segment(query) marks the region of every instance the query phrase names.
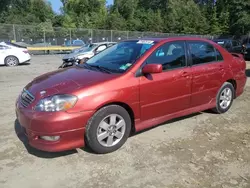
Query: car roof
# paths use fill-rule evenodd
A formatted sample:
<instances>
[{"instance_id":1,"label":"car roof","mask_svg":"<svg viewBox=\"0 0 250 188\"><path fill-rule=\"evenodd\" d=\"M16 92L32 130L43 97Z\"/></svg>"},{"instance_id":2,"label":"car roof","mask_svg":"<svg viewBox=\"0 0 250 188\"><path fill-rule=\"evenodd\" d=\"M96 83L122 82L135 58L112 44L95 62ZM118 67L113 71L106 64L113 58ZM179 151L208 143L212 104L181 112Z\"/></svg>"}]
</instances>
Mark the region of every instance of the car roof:
<instances>
[{"instance_id":1,"label":"car roof","mask_svg":"<svg viewBox=\"0 0 250 188\"><path fill-rule=\"evenodd\" d=\"M207 41L211 41L211 40L199 37L182 36L177 36L179 37L175 37L159 38L142 38L123 40L126 41L137 41L144 40L158 42L166 41L170 39L173 40L181 40L179 39L186 40L192 40Z\"/></svg>"},{"instance_id":2,"label":"car roof","mask_svg":"<svg viewBox=\"0 0 250 188\"><path fill-rule=\"evenodd\" d=\"M117 42L99 42L95 43L91 43L96 45L107 44L115 44Z\"/></svg>"},{"instance_id":3,"label":"car roof","mask_svg":"<svg viewBox=\"0 0 250 188\"><path fill-rule=\"evenodd\" d=\"M220 38L222 39L213 39L213 41L237 41L237 39L226 39Z\"/></svg>"}]
</instances>

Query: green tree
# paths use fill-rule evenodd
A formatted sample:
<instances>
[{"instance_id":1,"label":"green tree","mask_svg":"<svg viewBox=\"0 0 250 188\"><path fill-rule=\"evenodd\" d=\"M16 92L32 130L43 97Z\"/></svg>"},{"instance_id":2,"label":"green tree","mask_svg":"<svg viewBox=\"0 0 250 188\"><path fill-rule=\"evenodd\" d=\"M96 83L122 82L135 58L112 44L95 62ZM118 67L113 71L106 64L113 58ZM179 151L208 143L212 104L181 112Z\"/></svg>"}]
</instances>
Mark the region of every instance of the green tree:
<instances>
[{"instance_id":1,"label":"green tree","mask_svg":"<svg viewBox=\"0 0 250 188\"><path fill-rule=\"evenodd\" d=\"M92 28L104 28L104 25L106 21L107 16L106 1L104 0L70 0L66 1L62 1L64 5L63 10L63 11L65 15L64 26L68 26L69 21L74 25L77 27Z\"/></svg>"},{"instance_id":2,"label":"green tree","mask_svg":"<svg viewBox=\"0 0 250 188\"><path fill-rule=\"evenodd\" d=\"M199 34L203 34L207 33L207 21L205 17L202 13L197 5L198 4L195 4L193 0L169 0L168 8L167 11L168 13L165 20L166 30L167 32L176 33L182 33Z\"/></svg>"},{"instance_id":3,"label":"green tree","mask_svg":"<svg viewBox=\"0 0 250 188\"><path fill-rule=\"evenodd\" d=\"M247 34L250 30L250 0L228 0L228 1L230 4L230 9L229 7L230 15L230 29L231 33L233 33L237 35L242 35Z\"/></svg>"},{"instance_id":4,"label":"green tree","mask_svg":"<svg viewBox=\"0 0 250 188\"><path fill-rule=\"evenodd\" d=\"M216 6L213 6L212 8L212 12L210 20L210 33L213 34L217 34L215 35L221 34L221 29L219 25L219 20L217 16L217 10Z\"/></svg>"},{"instance_id":5,"label":"green tree","mask_svg":"<svg viewBox=\"0 0 250 188\"><path fill-rule=\"evenodd\" d=\"M117 30L126 30L126 21L121 15L118 11L119 10L116 10L114 11L108 15L106 23L106 29Z\"/></svg>"}]
</instances>

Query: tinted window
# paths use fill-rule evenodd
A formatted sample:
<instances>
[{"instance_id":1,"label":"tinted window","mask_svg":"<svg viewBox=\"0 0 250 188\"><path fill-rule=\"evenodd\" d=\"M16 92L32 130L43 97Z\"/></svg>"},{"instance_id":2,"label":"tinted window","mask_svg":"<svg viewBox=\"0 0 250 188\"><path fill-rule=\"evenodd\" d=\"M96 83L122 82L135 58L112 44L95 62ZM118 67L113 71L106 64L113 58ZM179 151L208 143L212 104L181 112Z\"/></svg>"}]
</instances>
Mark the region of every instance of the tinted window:
<instances>
[{"instance_id":1,"label":"tinted window","mask_svg":"<svg viewBox=\"0 0 250 188\"><path fill-rule=\"evenodd\" d=\"M186 65L185 47L185 43L181 41L177 41L179 42L170 42L163 45L156 50L151 55L147 60L147 64L162 64L163 68L163 70L172 69L183 67L187 66Z\"/></svg>"},{"instance_id":2,"label":"tinted window","mask_svg":"<svg viewBox=\"0 0 250 188\"><path fill-rule=\"evenodd\" d=\"M188 44L192 58L192 63L193 65L197 65L205 63L214 62L217 60L217 56L214 48L211 44L204 42L200 42L196 41L198 42L189 42Z\"/></svg>"},{"instance_id":3,"label":"tinted window","mask_svg":"<svg viewBox=\"0 0 250 188\"><path fill-rule=\"evenodd\" d=\"M232 44L233 42L233 46L239 46L241 44L237 41L233 41Z\"/></svg>"},{"instance_id":4,"label":"tinted window","mask_svg":"<svg viewBox=\"0 0 250 188\"><path fill-rule=\"evenodd\" d=\"M27 47L23 46L9 42L5 42L7 45L20 48L25 48Z\"/></svg>"},{"instance_id":5,"label":"tinted window","mask_svg":"<svg viewBox=\"0 0 250 188\"><path fill-rule=\"evenodd\" d=\"M223 57L220 52L216 49L216 53L217 61L223 61Z\"/></svg>"},{"instance_id":6,"label":"tinted window","mask_svg":"<svg viewBox=\"0 0 250 188\"><path fill-rule=\"evenodd\" d=\"M225 44L225 48L228 49L229 49L233 46L232 45L231 41L227 41Z\"/></svg>"}]
</instances>

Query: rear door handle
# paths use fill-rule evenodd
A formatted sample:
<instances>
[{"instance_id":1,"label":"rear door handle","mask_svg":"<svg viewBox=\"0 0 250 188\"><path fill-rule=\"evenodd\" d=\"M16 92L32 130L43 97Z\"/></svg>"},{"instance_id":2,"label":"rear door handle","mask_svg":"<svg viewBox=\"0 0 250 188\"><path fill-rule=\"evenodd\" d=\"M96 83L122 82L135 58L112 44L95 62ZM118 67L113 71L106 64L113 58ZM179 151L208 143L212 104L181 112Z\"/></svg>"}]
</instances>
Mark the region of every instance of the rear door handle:
<instances>
[{"instance_id":1,"label":"rear door handle","mask_svg":"<svg viewBox=\"0 0 250 188\"><path fill-rule=\"evenodd\" d=\"M220 65L219 68L222 72L224 70L224 66L222 65Z\"/></svg>"},{"instance_id":2,"label":"rear door handle","mask_svg":"<svg viewBox=\"0 0 250 188\"><path fill-rule=\"evenodd\" d=\"M182 77L189 77L189 73L185 71L184 70L181 74Z\"/></svg>"}]
</instances>

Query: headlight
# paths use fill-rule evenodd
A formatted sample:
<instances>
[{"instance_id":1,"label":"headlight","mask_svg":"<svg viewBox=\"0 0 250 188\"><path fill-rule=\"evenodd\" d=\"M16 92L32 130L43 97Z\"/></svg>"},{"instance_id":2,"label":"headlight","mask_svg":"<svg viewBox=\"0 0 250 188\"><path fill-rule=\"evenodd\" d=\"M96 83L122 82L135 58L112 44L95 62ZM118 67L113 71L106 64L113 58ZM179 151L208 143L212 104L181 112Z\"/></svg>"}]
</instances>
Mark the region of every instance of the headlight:
<instances>
[{"instance_id":1,"label":"headlight","mask_svg":"<svg viewBox=\"0 0 250 188\"><path fill-rule=\"evenodd\" d=\"M35 110L39 111L52 112L61 111L65 111L73 107L77 101L77 97L72 95L55 95L50 97L42 99L38 102L38 103L35 108Z\"/></svg>"}]
</instances>

